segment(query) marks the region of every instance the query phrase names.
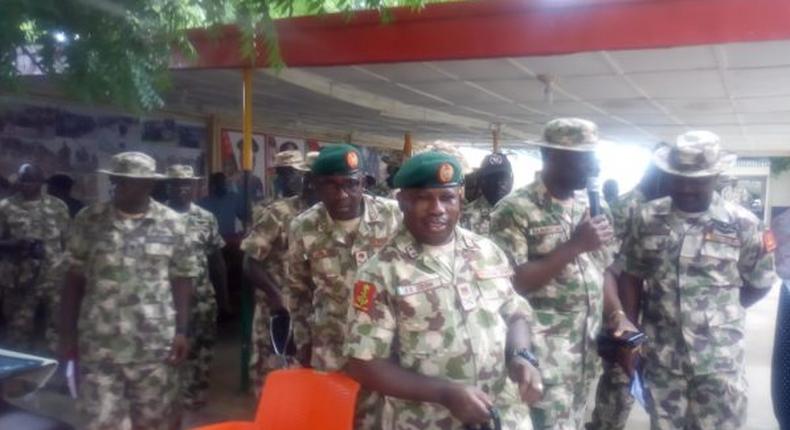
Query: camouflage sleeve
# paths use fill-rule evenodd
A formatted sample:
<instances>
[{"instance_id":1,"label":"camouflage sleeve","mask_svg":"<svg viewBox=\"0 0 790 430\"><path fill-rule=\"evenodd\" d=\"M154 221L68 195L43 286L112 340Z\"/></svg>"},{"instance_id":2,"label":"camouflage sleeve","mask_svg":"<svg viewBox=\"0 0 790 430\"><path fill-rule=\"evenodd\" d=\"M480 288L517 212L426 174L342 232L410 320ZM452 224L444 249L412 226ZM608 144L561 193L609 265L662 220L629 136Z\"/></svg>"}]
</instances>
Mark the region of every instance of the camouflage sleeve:
<instances>
[{"instance_id":1,"label":"camouflage sleeve","mask_svg":"<svg viewBox=\"0 0 790 430\"><path fill-rule=\"evenodd\" d=\"M622 246L620 251L624 260L624 271L639 278L646 279L648 271L648 263L644 257L644 253L640 245L640 232L642 231L643 219L639 211L635 211L632 218L629 228L624 238Z\"/></svg>"},{"instance_id":2,"label":"camouflage sleeve","mask_svg":"<svg viewBox=\"0 0 790 430\"><path fill-rule=\"evenodd\" d=\"M213 253L220 250L225 246L225 241L219 233L218 224L216 217L212 214L210 214L209 222L210 234L208 244Z\"/></svg>"},{"instance_id":3,"label":"camouflage sleeve","mask_svg":"<svg viewBox=\"0 0 790 430\"><path fill-rule=\"evenodd\" d=\"M611 266L615 262L617 254L619 253L622 243L621 238L620 240L615 233L615 238L605 245L601 252L601 258L604 268ZM610 208L603 202L603 212L614 229L616 221Z\"/></svg>"},{"instance_id":4,"label":"camouflage sleeve","mask_svg":"<svg viewBox=\"0 0 790 430\"><path fill-rule=\"evenodd\" d=\"M749 223L744 226L741 236L741 245L740 254L738 262L738 269L745 284L754 288L766 289L781 285L781 281L775 270L775 259L772 244L765 242L774 240L766 236L772 233L763 232L760 223Z\"/></svg>"},{"instance_id":5,"label":"camouflage sleeve","mask_svg":"<svg viewBox=\"0 0 790 430\"><path fill-rule=\"evenodd\" d=\"M297 218L290 225L288 235L288 249L284 260L285 282L283 293L284 299L291 316L295 344L299 350L311 343L311 333L309 323L310 318L313 312L313 296L312 283L310 279L310 269L303 243L300 239L301 235Z\"/></svg>"},{"instance_id":6,"label":"camouflage sleeve","mask_svg":"<svg viewBox=\"0 0 790 430\"><path fill-rule=\"evenodd\" d=\"M69 268L81 270L87 261L90 248L90 242L87 236L87 228L90 224L87 210L83 210L76 216L66 237L66 251L65 260Z\"/></svg>"},{"instance_id":7,"label":"camouflage sleeve","mask_svg":"<svg viewBox=\"0 0 790 430\"><path fill-rule=\"evenodd\" d=\"M532 307L527 300L516 292L513 287L510 279L508 278L507 287L503 293L505 298L504 302L499 312L502 317L510 324L517 319L522 318L526 320L531 327L535 321ZM497 249L497 253L499 257L499 261L498 266L508 265L509 263L506 255L501 250ZM509 272L512 274L512 270Z\"/></svg>"},{"instance_id":8,"label":"camouflage sleeve","mask_svg":"<svg viewBox=\"0 0 790 430\"><path fill-rule=\"evenodd\" d=\"M186 224L182 217L174 221L173 230L175 234L175 243L173 252L169 264L169 276L171 279L176 278L195 278L199 275L198 248L194 246L191 246L186 231Z\"/></svg>"},{"instance_id":9,"label":"camouflage sleeve","mask_svg":"<svg viewBox=\"0 0 790 430\"><path fill-rule=\"evenodd\" d=\"M396 331L396 319L391 306L391 292L383 278L378 270L379 265L378 259L374 258L364 265L357 274L352 299L352 305L349 309L349 329L344 348L344 354L349 357L365 360L389 358L390 354Z\"/></svg>"},{"instance_id":10,"label":"camouflage sleeve","mask_svg":"<svg viewBox=\"0 0 790 430\"><path fill-rule=\"evenodd\" d=\"M267 208L262 208L259 213L255 223L250 232L241 244L241 250L248 256L256 260L262 261L267 258L272 248L272 245L280 234L283 227L282 223L277 218L272 211Z\"/></svg>"},{"instance_id":11,"label":"camouflage sleeve","mask_svg":"<svg viewBox=\"0 0 790 430\"><path fill-rule=\"evenodd\" d=\"M503 201L497 205L491 216L490 228L491 236L494 241L507 255L513 266L518 266L528 261L528 254L529 248L525 232L528 230L528 221L511 202Z\"/></svg>"},{"instance_id":12,"label":"camouflage sleeve","mask_svg":"<svg viewBox=\"0 0 790 430\"><path fill-rule=\"evenodd\" d=\"M71 219L68 210L67 206L64 204L59 207L59 209L56 214L56 222L60 233L60 237L61 245L65 247L66 242L67 238L71 225Z\"/></svg>"}]
</instances>

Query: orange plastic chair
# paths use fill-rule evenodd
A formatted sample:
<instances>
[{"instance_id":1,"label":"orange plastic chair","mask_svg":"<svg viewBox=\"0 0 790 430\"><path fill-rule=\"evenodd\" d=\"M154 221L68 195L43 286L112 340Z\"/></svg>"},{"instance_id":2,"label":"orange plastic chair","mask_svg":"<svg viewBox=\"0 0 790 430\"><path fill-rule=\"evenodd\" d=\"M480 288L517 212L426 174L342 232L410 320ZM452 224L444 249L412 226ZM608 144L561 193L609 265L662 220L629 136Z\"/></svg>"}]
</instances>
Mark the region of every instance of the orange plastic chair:
<instances>
[{"instance_id":1,"label":"orange plastic chair","mask_svg":"<svg viewBox=\"0 0 790 430\"><path fill-rule=\"evenodd\" d=\"M352 430L357 394L359 390L359 384L344 374L335 372L331 373L321 372L310 369L285 369L271 372L267 377L258 407L255 422L226 422L197 428L193 430Z\"/></svg>"}]
</instances>

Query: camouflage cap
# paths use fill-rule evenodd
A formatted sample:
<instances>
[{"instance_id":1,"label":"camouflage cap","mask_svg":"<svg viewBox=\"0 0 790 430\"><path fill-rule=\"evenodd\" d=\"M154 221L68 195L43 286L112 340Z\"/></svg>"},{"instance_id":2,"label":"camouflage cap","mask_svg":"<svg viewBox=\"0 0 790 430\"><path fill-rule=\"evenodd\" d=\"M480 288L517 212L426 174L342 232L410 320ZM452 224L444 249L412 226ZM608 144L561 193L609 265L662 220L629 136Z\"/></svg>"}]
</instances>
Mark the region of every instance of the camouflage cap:
<instances>
[{"instance_id":1,"label":"camouflage cap","mask_svg":"<svg viewBox=\"0 0 790 430\"><path fill-rule=\"evenodd\" d=\"M590 152L596 150L598 145L601 141L598 135L598 126L593 122L588 120L577 118L558 118L550 121L545 125L542 140L532 143L538 146L570 151Z\"/></svg>"},{"instance_id":2,"label":"camouflage cap","mask_svg":"<svg viewBox=\"0 0 790 430\"><path fill-rule=\"evenodd\" d=\"M113 176L117 176L140 179L165 179L166 176L156 173L156 161L149 155L139 152L123 152L113 156L110 161L110 168L97 170L101 173Z\"/></svg>"},{"instance_id":3,"label":"camouflage cap","mask_svg":"<svg viewBox=\"0 0 790 430\"><path fill-rule=\"evenodd\" d=\"M478 171L480 176L501 172L512 172L512 167L506 155L501 153L493 153L488 155L484 158Z\"/></svg>"},{"instance_id":4,"label":"camouflage cap","mask_svg":"<svg viewBox=\"0 0 790 430\"><path fill-rule=\"evenodd\" d=\"M354 146L347 144L334 144L323 147L320 151L318 156L311 167L314 174L323 176L332 175L350 175L358 172L361 168L362 161L360 153Z\"/></svg>"},{"instance_id":5,"label":"camouflage cap","mask_svg":"<svg viewBox=\"0 0 790 430\"><path fill-rule=\"evenodd\" d=\"M300 150L285 150L274 155L274 167L290 167L300 171L309 171L309 168L306 164Z\"/></svg>"},{"instance_id":6,"label":"camouflage cap","mask_svg":"<svg viewBox=\"0 0 790 430\"><path fill-rule=\"evenodd\" d=\"M180 164L174 164L167 168L166 174L169 179L175 179L198 180L202 178L194 175L194 170L192 166Z\"/></svg>"},{"instance_id":7,"label":"camouflage cap","mask_svg":"<svg viewBox=\"0 0 790 430\"><path fill-rule=\"evenodd\" d=\"M446 153L435 151L430 151L418 154L407 160L400 169L394 178L394 186L397 188L439 188L461 186L463 177L461 165L456 158Z\"/></svg>"},{"instance_id":8,"label":"camouflage cap","mask_svg":"<svg viewBox=\"0 0 790 430\"><path fill-rule=\"evenodd\" d=\"M719 136L709 131L689 131L679 136L674 144L661 148L654 152L653 162L661 170L672 175L688 177L704 177L717 175L734 166L737 158L734 154L729 154L722 151Z\"/></svg>"}]
</instances>

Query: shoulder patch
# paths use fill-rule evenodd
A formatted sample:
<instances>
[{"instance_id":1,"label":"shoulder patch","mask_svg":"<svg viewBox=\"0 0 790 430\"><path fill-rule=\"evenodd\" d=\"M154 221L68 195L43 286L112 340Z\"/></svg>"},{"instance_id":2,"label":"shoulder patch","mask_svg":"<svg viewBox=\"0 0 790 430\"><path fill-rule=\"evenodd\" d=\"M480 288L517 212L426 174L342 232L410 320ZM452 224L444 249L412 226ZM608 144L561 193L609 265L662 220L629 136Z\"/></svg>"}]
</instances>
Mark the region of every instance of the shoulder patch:
<instances>
[{"instance_id":1,"label":"shoulder patch","mask_svg":"<svg viewBox=\"0 0 790 430\"><path fill-rule=\"evenodd\" d=\"M767 253L770 253L775 251L777 247L777 242L774 233L770 230L765 230L763 234L763 242L764 248Z\"/></svg>"},{"instance_id":2,"label":"shoulder patch","mask_svg":"<svg viewBox=\"0 0 790 430\"><path fill-rule=\"evenodd\" d=\"M354 287L353 306L354 308L363 312L368 312L372 304L376 294L376 286L369 282L360 281L356 282Z\"/></svg>"}]
</instances>

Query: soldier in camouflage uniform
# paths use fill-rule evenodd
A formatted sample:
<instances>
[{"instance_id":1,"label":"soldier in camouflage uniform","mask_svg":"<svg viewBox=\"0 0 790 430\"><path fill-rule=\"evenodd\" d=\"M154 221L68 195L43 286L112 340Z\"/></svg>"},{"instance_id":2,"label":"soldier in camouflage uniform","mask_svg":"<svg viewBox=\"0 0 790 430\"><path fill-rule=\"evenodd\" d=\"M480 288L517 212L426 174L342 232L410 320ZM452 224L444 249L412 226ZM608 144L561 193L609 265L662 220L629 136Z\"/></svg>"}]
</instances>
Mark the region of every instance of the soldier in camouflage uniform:
<instances>
[{"instance_id":1,"label":"soldier in camouflage uniform","mask_svg":"<svg viewBox=\"0 0 790 430\"><path fill-rule=\"evenodd\" d=\"M627 260L628 288L623 290L625 303L641 304L642 326L648 338L642 359L652 429L738 429L744 425L746 410L746 382L744 378L744 308L756 302L781 282L774 270L774 250L776 243L770 231L765 231L755 216L743 208L725 201L714 191L718 175L734 164L735 158L722 152L717 135L706 131L693 131L681 135L673 146L656 150L653 162L668 175L669 197L647 203L637 215L623 247Z\"/></svg>"},{"instance_id":2,"label":"soldier in camouflage uniform","mask_svg":"<svg viewBox=\"0 0 790 430\"><path fill-rule=\"evenodd\" d=\"M288 247L287 236L289 223L299 214L311 206L300 180L281 180L286 186L282 191L286 197L264 206L255 208L252 228L249 234L241 243L241 248L245 255L245 272L255 286L255 308L252 327L252 349L249 372L255 394L259 397L266 374L278 367L271 340L269 323L273 312L286 312L285 306L281 291L284 284L284 260ZM275 163L278 173L283 171L304 173L309 170L299 151L284 151L275 155Z\"/></svg>"},{"instance_id":3,"label":"soldier in camouflage uniform","mask_svg":"<svg viewBox=\"0 0 790 430\"><path fill-rule=\"evenodd\" d=\"M526 402L539 399L541 386L537 362L530 349L528 325L532 315L530 305L512 289L510 278L512 271L506 256L489 240L456 226L460 215L462 178L460 163L450 155L425 151L405 163L395 180L401 191L397 198L404 213L404 225L392 241L358 271L355 282L349 333L345 348L349 361L345 370L367 388L384 393L393 413L393 423L380 428L390 430L461 430L466 425L479 425L491 421L491 408L497 408L505 429L531 430Z\"/></svg>"},{"instance_id":4,"label":"soldier in camouflage uniform","mask_svg":"<svg viewBox=\"0 0 790 430\"><path fill-rule=\"evenodd\" d=\"M61 344L61 359L65 361L79 359L80 380L78 406L89 430L145 429L152 430L178 429L180 419L178 396L180 387L178 366L187 358L188 348L187 334L192 281L198 274L198 262L186 236L186 225L183 216L149 198L156 182L165 177L156 173L155 159L138 152L127 152L113 156L110 170L98 171L109 175L113 188L113 201L88 206L76 217L67 245L68 271L62 297Z\"/></svg>"},{"instance_id":5,"label":"soldier in camouflage uniform","mask_svg":"<svg viewBox=\"0 0 790 430\"><path fill-rule=\"evenodd\" d=\"M595 404L591 421L586 426L588 430L624 430L634 401L630 391L631 378L618 363L603 359L603 372L598 382ZM611 208L615 238L621 245L630 229L631 223L635 215L646 202L665 196L666 192L661 179L661 171L651 164L639 184L632 190L619 198ZM618 282L625 263L625 256L619 251L611 271L618 276ZM639 320L639 314L628 315L630 320L635 322Z\"/></svg>"},{"instance_id":6,"label":"soldier in camouflage uniform","mask_svg":"<svg viewBox=\"0 0 790 430\"><path fill-rule=\"evenodd\" d=\"M187 229L187 239L191 248L197 255L199 269L192 301L189 328L190 349L187 361L182 368L182 403L186 408L195 409L205 405L205 397L209 384L209 374L213 357L213 349L216 342L217 326L218 300L228 311L227 272L222 252L225 242L219 234L217 221L214 215L194 204L195 185L200 178L195 176L192 166L182 165L173 165L168 168L168 206L184 217Z\"/></svg>"},{"instance_id":7,"label":"soldier in camouflage uniform","mask_svg":"<svg viewBox=\"0 0 790 430\"><path fill-rule=\"evenodd\" d=\"M322 201L301 214L290 225L285 266L286 279L285 292L286 303L292 317L293 333L299 359L305 365L321 370L339 370L345 363L343 348L353 283L357 269L390 240L400 225L402 215L394 202L387 199L378 199L363 194L360 153L352 146L343 144L324 147L311 168ZM382 398L364 392L358 402L355 429L379 429Z\"/></svg>"},{"instance_id":8,"label":"soldier in camouflage uniform","mask_svg":"<svg viewBox=\"0 0 790 430\"><path fill-rule=\"evenodd\" d=\"M493 153L485 157L477 174L478 187L481 193L480 197L464 207L461 219L461 226L483 236L488 237L490 228L490 216L496 204L511 192L513 185L513 174L511 165L505 154Z\"/></svg>"},{"instance_id":9,"label":"soldier in camouflage uniform","mask_svg":"<svg viewBox=\"0 0 790 430\"><path fill-rule=\"evenodd\" d=\"M581 428L591 387L598 375L599 364L595 340L602 328L608 329L616 336L636 329L625 317L617 295L617 286L612 274L607 270L614 257L614 239L608 216L589 217L588 197L583 191L588 177L598 171L593 152L598 142L597 128L593 122L574 118L551 120L546 126L541 145L544 165L540 179L499 202L492 217L491 226L492 237L508 254L515 269L514 287L529 300L535 312L534 347L542 366L541 370L545 387L543 399L532 407L531 414L534 428L568 430ZM602 327L602 318L605 314L606 326Z\"/></svg>"},{"instance_id":10,"label":"soldier in camouflage uniform","mask_svg":"<svg viewBox=\"0 0 790 430\"><path fill-rule=\"evenodd\" d=\"M38 167L28 164L20 166L16 183L16 193L0 202L0 250L4 255L3 268L8 283L4 300L5 314L8 318L8 344L15 349L31 351L34 347L34 316L39 303L44 306L46 318L46 338L48 347L53 353L57 346L55 324L59 307L59 283L63 277L62 257L65 238L70 222L68 209L62 201L41 192L45 176Z\"/></svg>"}]
</instances>

